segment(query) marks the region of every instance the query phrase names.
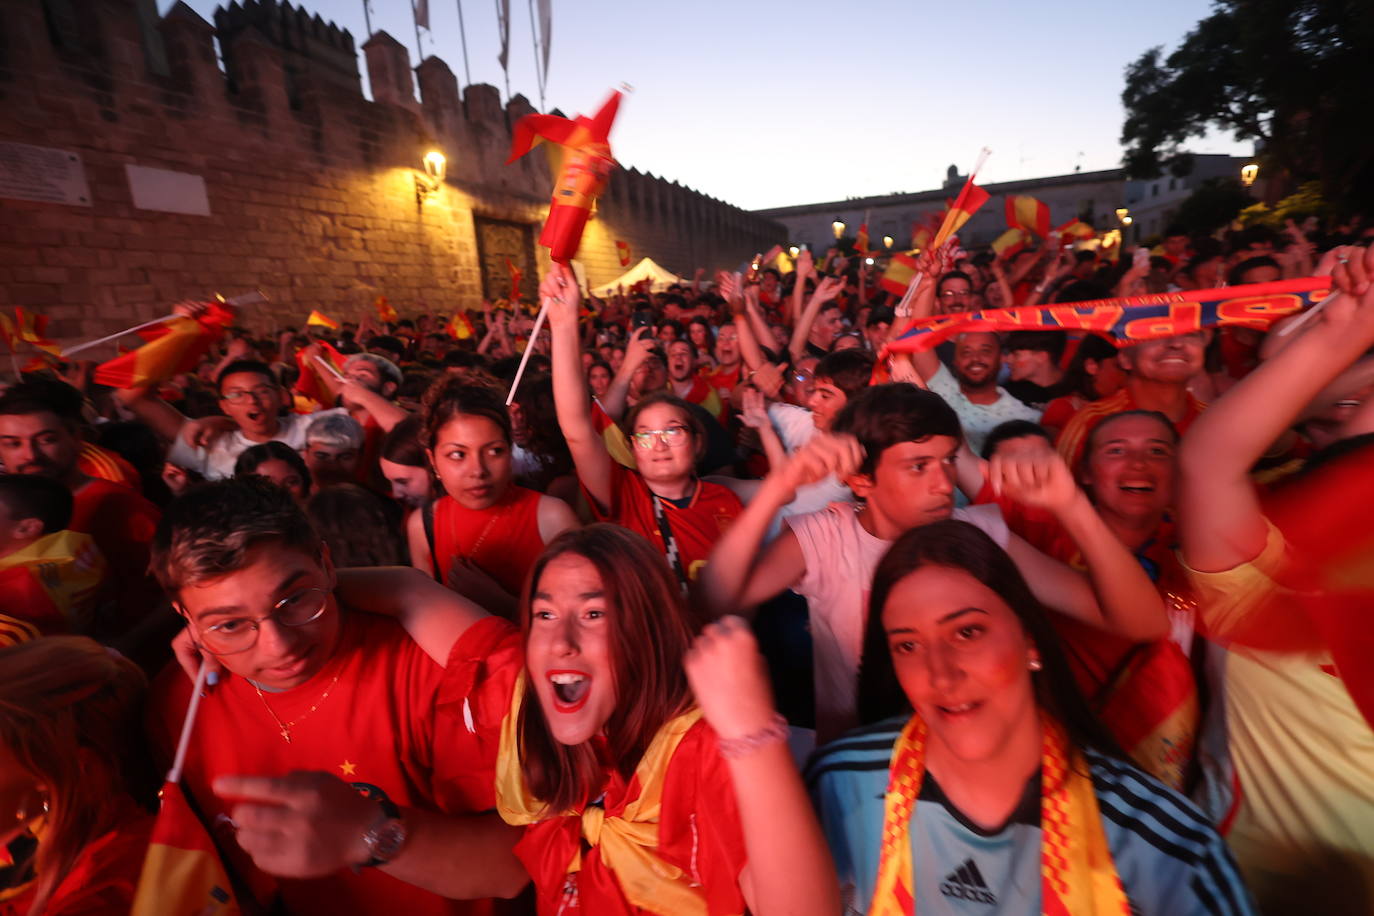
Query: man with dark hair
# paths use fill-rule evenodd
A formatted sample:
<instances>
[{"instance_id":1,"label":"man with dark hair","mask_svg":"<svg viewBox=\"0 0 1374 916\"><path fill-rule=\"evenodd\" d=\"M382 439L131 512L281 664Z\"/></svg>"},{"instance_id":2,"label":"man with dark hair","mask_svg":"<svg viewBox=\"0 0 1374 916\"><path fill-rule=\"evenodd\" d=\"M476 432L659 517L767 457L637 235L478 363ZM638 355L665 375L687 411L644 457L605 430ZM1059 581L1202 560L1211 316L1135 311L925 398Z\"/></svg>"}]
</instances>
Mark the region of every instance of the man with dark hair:
<instances>
[{"instance_id":1,"label":"man with dark hair","mask_svg":"<svg viewBox=\"0 0 1374 916\"><path fill-rule=\"evenodd\" d=\"M746 612L789 587L808 599L814 655L818 740L828 740L854 724L858 665L866 614L867 584L891 542L911 528L952 517L977 525L1008 551L1037 597L1051 608L1095 626L1140 639L1158 638L1168 626L1155 589L1129 553L1111 538L1079 490L1060 475L1027 475L1040 482L1017 491L1030 503L1050 510L1079 538L1101 600L1085 578L1011 534L996 507L954 508L955 460L962 438L958 416L938 395L907 383L869 387L848 403L833 425L834 435L818 435L786 464L773 468L756 495L715 546L701 578L703 606L715 614ZM803 486L832 473L845 480L861 502L860 506L835 505L808 515L791 516L782 534L760 552L760 545L774 514Z\"/></svg>"},{"instance_id":2,"label":"man with dark hair","mask_svg":"<svg viewBox=\"0 0 1374 916\"><path fill-rule=\"evenodd\" d=\"M115 395L126 407L164 439L172 442L166 459L179 467L197 472L207 479L222 479L232 476L237 456L253 444L274 440L281 441L298 450L305 445L305 431L312 419L324 412L308 415L283 412L289 407L289 395L265 362L244 359L231 362L222 369L216 382L220 408L228 419L217 417L192 422L147 387L118 390ZM337 413L347 413L343 408L336 408Z\"/></svg>"},{"instance_id":3,"label":"man with dark hair","mask_svg":"<svg viewBox=\"0 0 1374 916\"><path fill-rule=\"evenodd\" d=\"M1231 286L1271 282L1282 279L1282 267L1276 259L1267 255L1246 258L1232 267L1227 276L1227 284Z\"/></svg>"},{"instance_id":4,"label":"man with dark hair","mask_svg":"<svg viewBox=\"0 0 1374 916\"><path fill-rule=\"evenodd\" d=\"M1002 359L1001 344L997 334L989 332L967 332L956 337L952 364L948 367L941 363L933 352L914 354L913 360L929 388L944 398L958 414L971 451L980 452L984 438L996 425L1011 419L1038 421L1041 412L1021 402L996 382Z\"/></svg>"},{"instance_id":5,"label":"man with dark hair","mask_svg":"<svg viewBox=\"0 0 1374 916\"><path fill-rule=\"evenodd\" d=\"M526 881L511 851L519 835L493 814L477 815L494 807L494 751L468 730L438 726L439 702L462 705L482 663L520 652L518 639L501 622L428 580L416 587L438 589L456 619L446 667L433 662L393 618L371 614L363 597L346 607L333 594L339 578L328 549L287 491L261 480L214 481L192 489L170 505L155 538L152 568L188 626L181 651L197 645L225 674L202 700L186 759L184 786L208 824L230 822L238 831L222 850L257 906L296 914L356 912L489 913L489 904L448 900L403 882L428 880L440 860L463 865L449 870L446 894L458 898L513 895ZM193 684L173 665L158 678L151 691L149 725L160 756L171 759Z\"/></svg>"},{"instance_id":6,"label":"man with dark hair","mask_svg":"<svg viewBox=\"0 0 1374 916\"><path fill-rule=\"evenodd\" d=\"M715 420L720 421L724 412L724 407L715 389L702 374L698 373L696 364L697 352L693 343L686 336L669 342L666 347L668 382L667 389L689 403L703 407Z\"/></svg>"},{"instance_id":7,"label":"man with dark hair","mask_svg":"<svg viewBox=\"0 0 1374 916\"><path fill-rule=\"evenodd\" d=\"M895 319L895 311L891 306L876 306L870 310L863 331L866 348L873 353L880 352L886 344L887 336L892 323Z\"/></svg>"},{"instance_id":8,"label":"man with dark hair","mask_svg":"<svg viewBox=\"0 0 1374 916\"><path fill-rule=\"evenodd\" d=\"M958 270L945 273L938 281L935 290L935 314L949 314L967 311L972 308L973 287L972 280L968 274Z\"/></svg>"},{"instance_id":9,"label":"man with dark hair","mask_svg":"<svg viewBox=\"0 0 1374 916\"><path fill-rule=\"evenodd\" d=\"M1061 331L1014 331L1007 334L1003 341L1004 357L1010 372L1010 378L1004 387L1007 392L1027 406L1037 411L1043 411L1049 402L1072 392L1072 385L1064 383L1065 373L1059 366L1066 344L1066 333Z\"/></svg>"},{"instance_id":10,"label":"man with dark hair","mask_svg":"<svg viewBox=\"0 0 1374 916\"><path fill-rule=\"evenodd\" d=\"M113 634L144 619L158 603L157 588L147 576L148 549L159 515L157 508L136 491L104 479L87 476L79 466L82 442L78 416L71 412L72 398L56 394L60 387L25 383L14 386L0 398L0 462L9 473L39 475L61 483L72 494L73 508L69 529L91 535L110 566L103 590L118 606L118 620L109 621L108 633Z\"/></svg>"}]
</instances>

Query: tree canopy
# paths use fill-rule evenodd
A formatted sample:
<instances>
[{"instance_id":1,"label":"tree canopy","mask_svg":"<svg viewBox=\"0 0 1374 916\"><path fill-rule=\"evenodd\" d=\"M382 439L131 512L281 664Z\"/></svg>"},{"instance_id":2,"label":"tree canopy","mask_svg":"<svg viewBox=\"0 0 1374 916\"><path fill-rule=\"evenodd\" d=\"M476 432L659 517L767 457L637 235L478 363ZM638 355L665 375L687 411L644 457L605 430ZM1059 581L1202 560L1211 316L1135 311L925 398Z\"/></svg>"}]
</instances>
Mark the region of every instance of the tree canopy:
<instances>
[{"instance_id":1,"label":"tree canopy","mask_svg":"<svg viewBox=\"0 0 1374 916\"><path fill-rule=\"evenodd\" d=\"M1369 80L1374 61L1374 4L1364 0L1215 0L1211 14L1186 35L1179 47L1166 57L1163 48L1152 48L1127 67L1122 99L1126 112L1122 135L1125 168L1132 178L1153 178L1167 169L1187 170L1183 144L1212 127L1232 132L1239 138L1257 140L1262 175L1293 187L1305 180L1318 180L1326 197L1344 211L1374 204L1374 149L1368 117Z\"/></svg>"}]
</instances>

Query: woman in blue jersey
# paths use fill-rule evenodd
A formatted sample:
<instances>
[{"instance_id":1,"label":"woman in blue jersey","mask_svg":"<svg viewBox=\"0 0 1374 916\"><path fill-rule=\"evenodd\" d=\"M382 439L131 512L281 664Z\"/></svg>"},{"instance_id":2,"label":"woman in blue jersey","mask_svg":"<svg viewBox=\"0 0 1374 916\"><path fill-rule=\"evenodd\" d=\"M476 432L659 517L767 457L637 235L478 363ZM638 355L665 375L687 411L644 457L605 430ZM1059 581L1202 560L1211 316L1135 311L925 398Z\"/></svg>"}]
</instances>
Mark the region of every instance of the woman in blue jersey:
<instances>
[{"instance_id":1,"label":"woman in blue jersey","mask_svg":"<svg viewBox=\"0 0 1374 916\"><path fill-rule=\"evenodd\" d=\"M966 523L950 520L914 529L895 542L874 573L859 690L861 718L870 724L829 745L812 760L809 779L852 912L883 916L938 913L1178 916L1252 913L1252 906L1224 843L1191 803L1126 762L1081 699L1046 615L1009 558L986 534Z\"/></svg>"}]
</instances>

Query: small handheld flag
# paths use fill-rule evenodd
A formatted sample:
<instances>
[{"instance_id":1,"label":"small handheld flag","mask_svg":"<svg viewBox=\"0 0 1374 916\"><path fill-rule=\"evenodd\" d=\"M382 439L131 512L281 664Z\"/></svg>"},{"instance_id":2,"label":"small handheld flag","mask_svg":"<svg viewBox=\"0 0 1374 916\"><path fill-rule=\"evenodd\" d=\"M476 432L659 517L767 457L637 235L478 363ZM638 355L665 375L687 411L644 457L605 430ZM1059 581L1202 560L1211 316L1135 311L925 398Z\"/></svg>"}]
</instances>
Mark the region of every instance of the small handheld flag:
<instances>
[{"instance_id":1,"label":"small handheld flag","mask_svg":"<svg viewBox=\"0 0 1374 916\"><path fill-rule=\"evenodd\" d=\"M337 330L340 326L338 322L317 310L312 310L306 321L307 326L315 326L324 327L333 330Z\"/></svg>"},{"instance_id":2,"label":"small handheld flag","mask_svg":"<svg viewBox=\"0 0 1374 916\"><path fill-rule=\"evenodd\" d=\"M630 246L627 242L620 240L616 240L615 245L619 261L621 267L629 267L631 260L631 250Z\"/></svg>"}]
</instances>

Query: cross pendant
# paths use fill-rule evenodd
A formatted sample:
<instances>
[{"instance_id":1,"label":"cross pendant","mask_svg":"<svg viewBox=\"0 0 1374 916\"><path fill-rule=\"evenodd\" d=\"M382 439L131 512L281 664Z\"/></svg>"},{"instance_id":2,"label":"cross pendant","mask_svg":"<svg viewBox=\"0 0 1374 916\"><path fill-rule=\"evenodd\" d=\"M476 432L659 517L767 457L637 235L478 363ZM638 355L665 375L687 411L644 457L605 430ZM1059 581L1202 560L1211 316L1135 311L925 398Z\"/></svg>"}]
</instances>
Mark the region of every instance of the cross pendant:
<instances>
[{"instance_id":1,"label":"cross pendant","mask_svg":"<svg viewBox=\"0 0 1374 916\"><path fill-rule=\"evenodd\" d=\"M280 732L282 738L289 744L291 743L291 738L288 730L283 727Z\"/></svg>"}]
</instances>

